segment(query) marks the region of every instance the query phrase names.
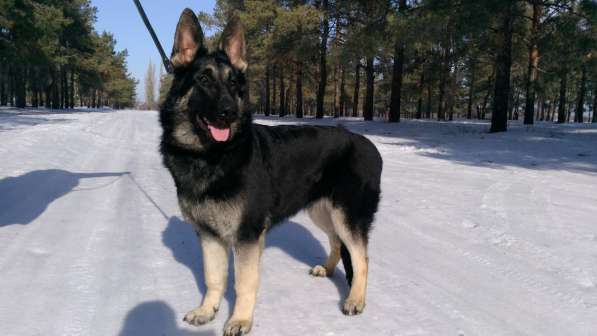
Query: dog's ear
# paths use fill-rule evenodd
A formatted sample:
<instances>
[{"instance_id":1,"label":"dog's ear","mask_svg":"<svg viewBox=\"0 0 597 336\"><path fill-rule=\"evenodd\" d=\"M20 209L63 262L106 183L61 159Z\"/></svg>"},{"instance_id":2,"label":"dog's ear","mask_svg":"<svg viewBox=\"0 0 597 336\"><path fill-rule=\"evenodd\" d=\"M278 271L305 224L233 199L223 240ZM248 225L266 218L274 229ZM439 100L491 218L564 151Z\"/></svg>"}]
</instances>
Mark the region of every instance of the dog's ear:
<instances>
[{"instance_id":1,"label":"dog's ear","mask_svg":"<svg viewBox=\"0 0 597 336\"><path fill-rule=\"evenodd\" d=\"M176 68L190 64L194 59L196 54L203 46L204 35L198 20L196 16L192 10L186 7L181 14L176 30L171 58L172 65Z\"/></svg>"},{"instance_id":2,"label":"dog's ear","mask_svg":"<svg viewBox=\"0 0 597 336\"><path fill-rule=\"evenodd\" d=\"M242 72L244 72L248 65L246 59L246 46L244 29L240 20L237 16L233 16L229 21L223 32L219 46L220 50L226 53L233 67Z\"/></svg>"}]
</instances>

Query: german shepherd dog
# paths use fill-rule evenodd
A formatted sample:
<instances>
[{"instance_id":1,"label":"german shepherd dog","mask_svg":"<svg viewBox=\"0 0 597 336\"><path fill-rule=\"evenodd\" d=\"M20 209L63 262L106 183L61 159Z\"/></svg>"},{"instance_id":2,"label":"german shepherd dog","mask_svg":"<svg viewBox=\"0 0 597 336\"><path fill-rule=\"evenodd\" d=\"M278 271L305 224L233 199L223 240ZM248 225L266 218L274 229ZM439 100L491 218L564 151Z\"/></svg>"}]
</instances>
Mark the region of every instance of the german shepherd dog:
<instances>
[{"instance_id":1,"label":"german shepherd dog","mask_svg":"<svg viewBox=\"0 0 597 336\"><path fill-rule=\"evenodd\" d=\"M331 276L339 260L343 260L350 291L341 311L348 315L359 314L364 310L368 268L367 245L369 232L379 203L382 160L375 146L363 136L352 133L340 127L302 126L281 126L273 127L253 124L251 112L245 108L247 63L244 31L238 18L231 19L226 26L216 51L208 52L198 19L190 9L184 9L178 22L171 59L174 69L172 86L160 109L160 120L163 131L161 146L163 161L173 177L182 214L186 221L193 224L200 240L204 261L204 275L207 291L200 306L186 314L183 320L193 325L203 325L214 318L226 289L229 251L233 250L236 299L233 312L224 329L224 335L243 335L251 330L259 280L259 265L267 229L306 208L311 218L329 237L330 253L324 265L314 266L309 273L315 276Z\"/></svg>"}]
</instances>

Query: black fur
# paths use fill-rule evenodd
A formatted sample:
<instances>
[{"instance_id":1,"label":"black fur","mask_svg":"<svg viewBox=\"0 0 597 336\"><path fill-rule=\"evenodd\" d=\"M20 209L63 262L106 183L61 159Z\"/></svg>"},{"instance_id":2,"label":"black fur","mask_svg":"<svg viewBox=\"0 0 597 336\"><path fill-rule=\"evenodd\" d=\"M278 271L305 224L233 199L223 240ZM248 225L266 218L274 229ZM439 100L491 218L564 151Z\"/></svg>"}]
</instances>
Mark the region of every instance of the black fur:
<instances>
[{"instance_id":1,"label":"black fur","mask_svg":"<svg viewBox=\"0 0 597 336\"><path fill-rule=\"evenodd\" d=\"M224 209L228 209L236 203L242 203L241 221L233 236L221 238L234 242L255 241L264 230L283 221L318 200L328 198L335 207L343 209L351 232L366 242L379 201L382 159L374 145L363 136L352 133L341 127L307 126L268 126L253 124L251 113L244 105L246 85L245 74L232 65L226 53L222 50L210 53L200 46L192 62L176 69L171 88L160 110L160 120L163 130L161 149L164 163L174 178L179 199L188 206L200 208L208 202L227 205ZM190 212L185 217L204 230L222 236L223 228L205 218L194 218ZM208 125L231 129L229 141L217 142L209 132ZM347 274L352 273L348 252L343 245L342 254Z\"/></svg>"},{"instance_id":2,"label":"black fur","mask_svg":"<svg viewBox=\"0 0 597 336\"><path fill-rule=\"evenodd\" d=\"M345 270L345 277L348 283L349 287L353 285L352 284L353 271L351 259L349 251L343 243L341 243L341 250L340 250L342 262Z\"/></svg>"}]
</instances>

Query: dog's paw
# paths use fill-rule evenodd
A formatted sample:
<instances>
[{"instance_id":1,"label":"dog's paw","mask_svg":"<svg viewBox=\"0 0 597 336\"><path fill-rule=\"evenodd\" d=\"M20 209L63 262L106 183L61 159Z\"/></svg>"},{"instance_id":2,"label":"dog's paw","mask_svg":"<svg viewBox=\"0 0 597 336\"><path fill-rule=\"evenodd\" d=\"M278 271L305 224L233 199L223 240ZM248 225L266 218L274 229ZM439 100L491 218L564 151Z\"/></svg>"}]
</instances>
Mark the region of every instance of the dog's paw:
<instances>
[{"instance_id":1,"label":"dog's paw","mask_svg":"<svg viewBox=\"0 0 597 336\"><path fill-rule=\"evenodd\" d=\"M363 312L365 305L365 301L363 300L365 299L357 300L351 298L347 298L343 306L342 311L344 314L349 316L361 314Z\"/></svg>"},{"instance_id":2,"label":"dog's paw","mask_svg":"<svg viewBox=\"0 0 597 336\"><path fill-rule=\"evenodd\" d=\"M215 315L216 315L217 309L212 307L205 307L201 306L187 313L183 319L183 321L196 326L202 325L207 323L214 319Z\"/></svg>"},{"instance_id":3,"label":"dog's paw","mask_svg":"<svg viewBox=\"0 0 597 336\"><path fill-rule=\"evenodd\" d=\"M229 320L226 324L224 328L224 336L242 336L248 334L251 329L252 325L252 321L246 320Z\"/></svg>"},{"instance_id":4,"label":"dog's paw","mask_svg":"<svg viewBox=\"0 0 597 336\"><path fill-rule=\"evenodd\" d=\"M329 276L324 266L319 265L315 265L310 271L310 275L317 277L324 277Z\"/></svg>"}]
</instances>

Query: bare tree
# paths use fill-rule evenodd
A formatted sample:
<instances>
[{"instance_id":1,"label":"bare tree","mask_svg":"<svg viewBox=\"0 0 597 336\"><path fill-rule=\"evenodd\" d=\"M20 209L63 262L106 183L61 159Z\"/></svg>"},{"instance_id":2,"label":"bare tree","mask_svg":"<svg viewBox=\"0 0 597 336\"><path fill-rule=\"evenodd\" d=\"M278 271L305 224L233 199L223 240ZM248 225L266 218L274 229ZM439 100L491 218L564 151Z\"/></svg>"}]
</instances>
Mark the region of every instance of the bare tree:
<instances>
[{"instance_id":1,"label":"bare tree","mask_svg":"<svg viewBox=\"0 0 597 336\"><path fill-rule=\"evenodd\" d=\"M155 91L156 86L155 75L155 67L150 59L147 70L145 78L145 106L147 110L152 110L156 108Z\"/></svg>"}]
</instances>

